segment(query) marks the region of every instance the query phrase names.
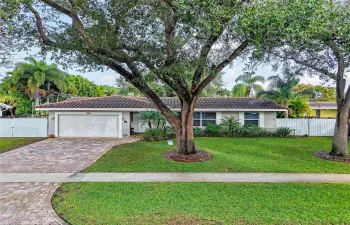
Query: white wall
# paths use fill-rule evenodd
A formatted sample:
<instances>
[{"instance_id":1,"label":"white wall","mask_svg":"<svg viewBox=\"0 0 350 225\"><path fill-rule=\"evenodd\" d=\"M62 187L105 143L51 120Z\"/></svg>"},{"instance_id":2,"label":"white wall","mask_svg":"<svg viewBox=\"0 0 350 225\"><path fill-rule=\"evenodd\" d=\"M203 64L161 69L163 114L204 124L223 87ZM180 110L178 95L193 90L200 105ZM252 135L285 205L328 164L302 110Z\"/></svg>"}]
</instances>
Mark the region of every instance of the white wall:
<instances>
[{"instance_id":1,"label":"white wall","mask_svg":"<svg viewBox=\"0 0 350 225\"><path fill-rule=\"evenodd\" d=\"M0 137L47 137L48 133L48 127L47 118L0 118Z\"/></svg>"},{"instance_id":2,"label":"white wall","mask_svg":"<svg viewBox=\"0 0 350 225\"><path fill-rule=\"evenodd\" d=\"M316 119L277 119L277 127L288 127L291 129L295 130L295 135L302 136L302 135L319 136L332 136L334 135L334 131L336 119L318 119L314 118Z\"/></svg>"},{"instance_id":3,"label":"white wall","mask_svg":"<svg viewBox=\"0 0 350 225\"><path fill-rule=\"evenodd\" d=\"M276 119L277 113L275 112L263 112L264 116L264 126L262 127L269 129L273 129L277 128L277 117Z\"/></svg>"}]
</instances>

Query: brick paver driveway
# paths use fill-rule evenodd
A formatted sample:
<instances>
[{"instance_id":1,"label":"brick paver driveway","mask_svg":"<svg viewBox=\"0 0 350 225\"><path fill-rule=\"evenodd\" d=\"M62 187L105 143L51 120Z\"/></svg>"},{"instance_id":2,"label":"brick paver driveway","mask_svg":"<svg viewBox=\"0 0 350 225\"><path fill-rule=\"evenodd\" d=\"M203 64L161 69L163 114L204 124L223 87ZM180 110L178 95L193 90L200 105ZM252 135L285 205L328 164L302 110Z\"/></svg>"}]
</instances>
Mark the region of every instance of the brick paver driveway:
<instances>
[{"instance_id":1,"label":"brick paver driveway","mask_svg":"<svg viewBox=\"0 0 350 225\"><path fill-rule=\"evenodd\" d=\"M90 165L109 149L114 146L120 144L136 141L136 139L49 139L32 144L10 151L0 154L0 173L53 173L78 172L84 169ZM51 203L51 198L54 192L58 187L59 183L0 183L0 224L66 224L56 214L52 208Z\"/></svg>"}]
</instances>

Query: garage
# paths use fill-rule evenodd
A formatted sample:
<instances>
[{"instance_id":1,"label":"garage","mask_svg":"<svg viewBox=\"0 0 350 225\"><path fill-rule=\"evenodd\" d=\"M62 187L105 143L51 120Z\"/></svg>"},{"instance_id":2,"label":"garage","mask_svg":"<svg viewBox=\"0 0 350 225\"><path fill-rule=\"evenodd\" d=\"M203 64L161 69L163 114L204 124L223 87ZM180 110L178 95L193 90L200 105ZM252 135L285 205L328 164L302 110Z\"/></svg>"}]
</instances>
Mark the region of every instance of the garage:
<instances>
[{"instance_id":1,"label":"garage","mask_svg":"<svg viewBox=\"0 0 350 225\"><path fill-rule=\"evenodd\" d=\"M121 137L120 132L121 132L119 119L120 119L118 114L112 115L83 114L58 114L58 136L61 137Z\"/></svg>"}]
</instances>

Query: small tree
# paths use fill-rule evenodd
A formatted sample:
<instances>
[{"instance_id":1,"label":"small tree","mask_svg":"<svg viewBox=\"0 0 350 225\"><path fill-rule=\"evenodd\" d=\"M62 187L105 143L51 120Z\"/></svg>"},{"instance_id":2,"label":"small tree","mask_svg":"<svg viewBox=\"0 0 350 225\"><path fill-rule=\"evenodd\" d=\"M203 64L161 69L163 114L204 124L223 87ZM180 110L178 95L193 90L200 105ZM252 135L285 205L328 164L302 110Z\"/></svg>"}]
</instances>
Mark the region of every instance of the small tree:
<instances>
[{"instance_id":1,"label":"small tree","mask_svg":"<svg viewBox=\"0 0 350 225\"><path fill-rule=\"evenodd\" d=\"M222 119L221 125L224 127L227 127L228 128L228 132L231 133L236 129L240 127L240 123L238 119L236 117L232 116L228 117L224 117L226 118Z\"/></svg>"},{"instance_id":2,"label":"small tree","mask_svg":"<svg viewBox=\"0 0 350 225\"><path fill-rule=\"evenodd\" d=\"M310 105L303 99L299 97L296 97L290 101L288 108L290 116L290 117L295 118L299 118L310 114L311 110Z\"/></svg>"}]
</instances>

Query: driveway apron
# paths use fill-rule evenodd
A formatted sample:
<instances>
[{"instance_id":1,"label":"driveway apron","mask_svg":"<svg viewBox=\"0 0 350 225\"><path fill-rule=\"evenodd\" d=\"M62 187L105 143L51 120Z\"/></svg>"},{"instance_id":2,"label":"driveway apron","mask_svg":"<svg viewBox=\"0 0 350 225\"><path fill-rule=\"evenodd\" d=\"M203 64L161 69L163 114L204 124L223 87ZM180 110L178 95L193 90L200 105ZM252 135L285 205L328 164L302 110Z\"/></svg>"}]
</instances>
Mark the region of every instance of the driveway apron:
<instances>
[{"instance_id":1,"label":"driveway apron","mask_svg":"<svg viewBox=\"0 0 350 225\"><path fill-rule=\"evenodd\" d=\"M79 138L77 139L49 139L32 144L0 154L0 173L76 173L88 167L102 155L112 147L120 144L133 142L137 140L132 138L124 139L85 139ZM0 183L0 224L67 224L60 219L54 211L51 204L51 199L55 191L59 187L59 183Z\"/></svg>"}]
</instances>

